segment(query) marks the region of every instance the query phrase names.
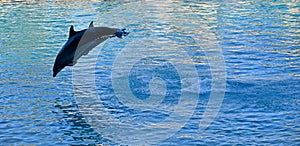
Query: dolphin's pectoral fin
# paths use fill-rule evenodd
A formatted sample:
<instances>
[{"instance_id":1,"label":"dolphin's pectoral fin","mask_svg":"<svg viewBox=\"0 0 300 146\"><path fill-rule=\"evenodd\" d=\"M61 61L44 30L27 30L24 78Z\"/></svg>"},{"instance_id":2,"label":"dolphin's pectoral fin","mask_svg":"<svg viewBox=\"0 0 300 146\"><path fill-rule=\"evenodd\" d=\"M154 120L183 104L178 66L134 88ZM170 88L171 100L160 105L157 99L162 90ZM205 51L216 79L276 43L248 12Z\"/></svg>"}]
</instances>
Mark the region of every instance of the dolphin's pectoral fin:
<instances>
[{"instance_id":1,"label":"dolphin's pectoral fin","mask_svg":"<svg viewBox=\"0 0 300 146\"><path fill-rule=\"evenodd\" d=\"M89 23L89 28L94 27L93 22L92 20L90 24Z\"/></svg>"},{"instance_id":2,"label":"dolphin's pectoral fin","mask_svg":"<svg viewBox=\"0 0 300 146\"><path fill-rule=\"evenodd\" d=\"M85 55L86 55L90 52L88 51L86 51L82 54Z\"/></svg>"},{"instance_id":3,"label":"dolphin's pectoral fin","mask_svg":"<svg viewBox=\"0 0 300 146\"><path fill-rule=\"evenodd\" d=\"M75 32L74 27L75 26L71 25L69 33L69 38L73 37L72 36L76 34L76 30Z\"/></svg>"},{"instance_id":4,"label":"dolphin's pectoral fin","mask_svg":"<svg viewBox=\"0 0 300 146\"><path fill-rule=\"evenodd\" d=\"M121 29L114 33L114 35L118 37L118 38L122 38L122 36L126 36L130 33L125 31L127 29L123 28L125 29Z\"/></svg>"},{"instance_id":5,"label":"dolphin's pectoral fin","mask_svg":"<svg viewBox=\"0 0 300 146\"><path fill-rule=\"evenodd\" d=\"M88 49L83 52L83 55L86 55L93 49L91 48Z\"/></svg>"},{"instance_id":6,"label":"dolphin's pectoral fin","mask_svg":"<svg viewBox=\"0 0 300 146\"><path fill-rule=\"evenodd\" d=\"M76 61L71 61L73 62L70 62L66 65L68 66L72 66L76 64Z\"/></svg>"}]
</instances>

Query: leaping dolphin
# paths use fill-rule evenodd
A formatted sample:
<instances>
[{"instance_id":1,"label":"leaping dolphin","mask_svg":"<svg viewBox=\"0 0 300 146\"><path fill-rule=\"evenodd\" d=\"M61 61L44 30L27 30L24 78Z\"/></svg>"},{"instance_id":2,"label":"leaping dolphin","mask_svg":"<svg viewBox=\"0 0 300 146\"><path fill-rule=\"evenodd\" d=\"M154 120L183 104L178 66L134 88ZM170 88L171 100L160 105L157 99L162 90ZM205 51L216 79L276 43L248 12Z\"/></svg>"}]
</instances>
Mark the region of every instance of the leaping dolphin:
<instances>
[{"instance_id":1,"label":"leaping dolphin","mask_svg":"<svg viewBox=\"0 0 300 146\"><path fill-rule=\"evenodd\" d=\"M129 34L128 32L125 32L125 29L121 29L105 27L94 27L93 22L94 21L92 21L87 29L86 29L79 31L75 31L73 25L70 27L69 36L68 40L57 55L55 61L53 68L53 77L54 77L66 66L71 66L75 65L77 60L83 55L87 55L89 51L107 39L114 37L122 38L122 36L125 36Z\"/></svg>"}]
</instances>

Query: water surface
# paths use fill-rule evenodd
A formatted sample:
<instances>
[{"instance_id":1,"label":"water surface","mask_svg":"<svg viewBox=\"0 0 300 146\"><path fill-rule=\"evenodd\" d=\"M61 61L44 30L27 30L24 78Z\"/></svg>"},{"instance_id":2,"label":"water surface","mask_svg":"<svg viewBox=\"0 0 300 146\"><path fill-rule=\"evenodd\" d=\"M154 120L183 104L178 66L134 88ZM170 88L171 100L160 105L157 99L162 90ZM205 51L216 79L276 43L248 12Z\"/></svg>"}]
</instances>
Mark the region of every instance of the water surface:
<instances>
[{"instance_id":1,"label":"water surface","mask_svg":"<svg viewBox=\"0 0 300 146\"><path fill-rule=\"evenodd\" d=\"M195 111L184 127L169 138L162 141L160 145L193 145L197 144L204 145L229 144L296 145L300 144L300 50L300 4L295 1L276 1L272 2L258 1L231 1L227 2L213 1L190 2L185 1L143 2L128 2L106 1L100 2L88 1L66 2L0 2L0 143L4 145L18 144L57 145L88 144L119 144L96 132L85 120L77 106L72 84L72 67L66 67L56 78L52 78L52 69L54 61L56 55L67 39L70 25L74 25L76 30L85 29L93 19L95 26L105 26L121 28L128 28L132 33L124 39L111 39L95 48L90 54L81 58L81 66L73 66L88 72L95 69L83 64L89 63L96 58L96 67L95 76L97 93L101 98L106 108L111 108L110 114L114 114L115 118L121 119L125 116L136 121L159 122L166 118L170 112L164 113L145 113L128 109L119 104L113 91L111 77L114 61L123 49L130 44L136 44L143 39L154 40L139 45L137 50L151 45L157 49L152 54L160 54L167 48L179 48L185 50L199 73L200 87L195 87L200 90L197 106ZM172 65L163 60L155 58L144 58L131 69L130 82L133 94L140 99L145 99L150 96L149 83L153 77L163 78L166 83L167 94L166 99L161 103L171 107L177 104L180 93L180 77ZM209 62L211 56L206 55L207 44L199 44L197 38L205 37L204 30L210 30L215 36L224 58L226 66L227 81L224 100L219 113L209 128L204 133L199 133L199 124L210 94L212 77ZM133 63L126 60L122 60L126 63ZM196 90L190 89L192 93Z\"/></svg>"}]
</instances>

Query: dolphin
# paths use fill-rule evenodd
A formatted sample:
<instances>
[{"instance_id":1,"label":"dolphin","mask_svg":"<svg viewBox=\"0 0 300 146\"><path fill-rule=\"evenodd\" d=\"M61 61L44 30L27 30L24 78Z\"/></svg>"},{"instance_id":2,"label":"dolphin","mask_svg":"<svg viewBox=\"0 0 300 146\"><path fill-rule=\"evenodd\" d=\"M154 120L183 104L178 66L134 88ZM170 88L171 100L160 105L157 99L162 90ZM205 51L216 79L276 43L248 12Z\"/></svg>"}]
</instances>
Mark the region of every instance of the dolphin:
<instances>
[{"instance_id":1,"label":"dolphin","mask_svg":"<svg viewBox=\"0 0 300 146\"><path fill-rule=\"evenodd\" d=\"M73 25L71 25L69 32L69 36L67 41L57 55L55 61L53 68L53 77L54 77L66 66L71 66L75 65L77 61L81 56L89 54L88 53L88 52L101 43L106 40L110 38L115 37L122 38L122 36L125 36L129 34L129 33L125 31L127 29L121 29L105 27L94 27L93 22L92 20L88 28L79 31L75 31Z\"/></svg>"}]
</instances>

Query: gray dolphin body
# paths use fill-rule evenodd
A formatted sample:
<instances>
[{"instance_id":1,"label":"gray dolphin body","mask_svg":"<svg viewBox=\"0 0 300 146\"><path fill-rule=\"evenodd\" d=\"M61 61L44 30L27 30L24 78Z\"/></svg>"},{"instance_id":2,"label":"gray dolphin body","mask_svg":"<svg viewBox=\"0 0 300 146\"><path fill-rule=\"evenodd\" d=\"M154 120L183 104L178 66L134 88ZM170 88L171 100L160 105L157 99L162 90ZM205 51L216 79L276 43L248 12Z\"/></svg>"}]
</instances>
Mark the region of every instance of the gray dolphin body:
<instances>
[{"instance_id":1,"label":"gray dolphin body","mask_svg":"<svg viewBox=\"0 0 300 146\"><path fill-rule=\"evenodd\" d=\"M55 62L53 68L53 77L54 77L66 66L71 66L75 65L77 60L83 55L87 55L89 51L104 41L110 38L115 37L122 38L122 36L126 36L129 32L125 32L125 29L121 29L104 27L94 27L93 22L94 21L92 21L87 29L86 29L79 31L75 31L73 25L70 28L69 34L69 38L56 57Z\"/></svg>"}]
</instances>

